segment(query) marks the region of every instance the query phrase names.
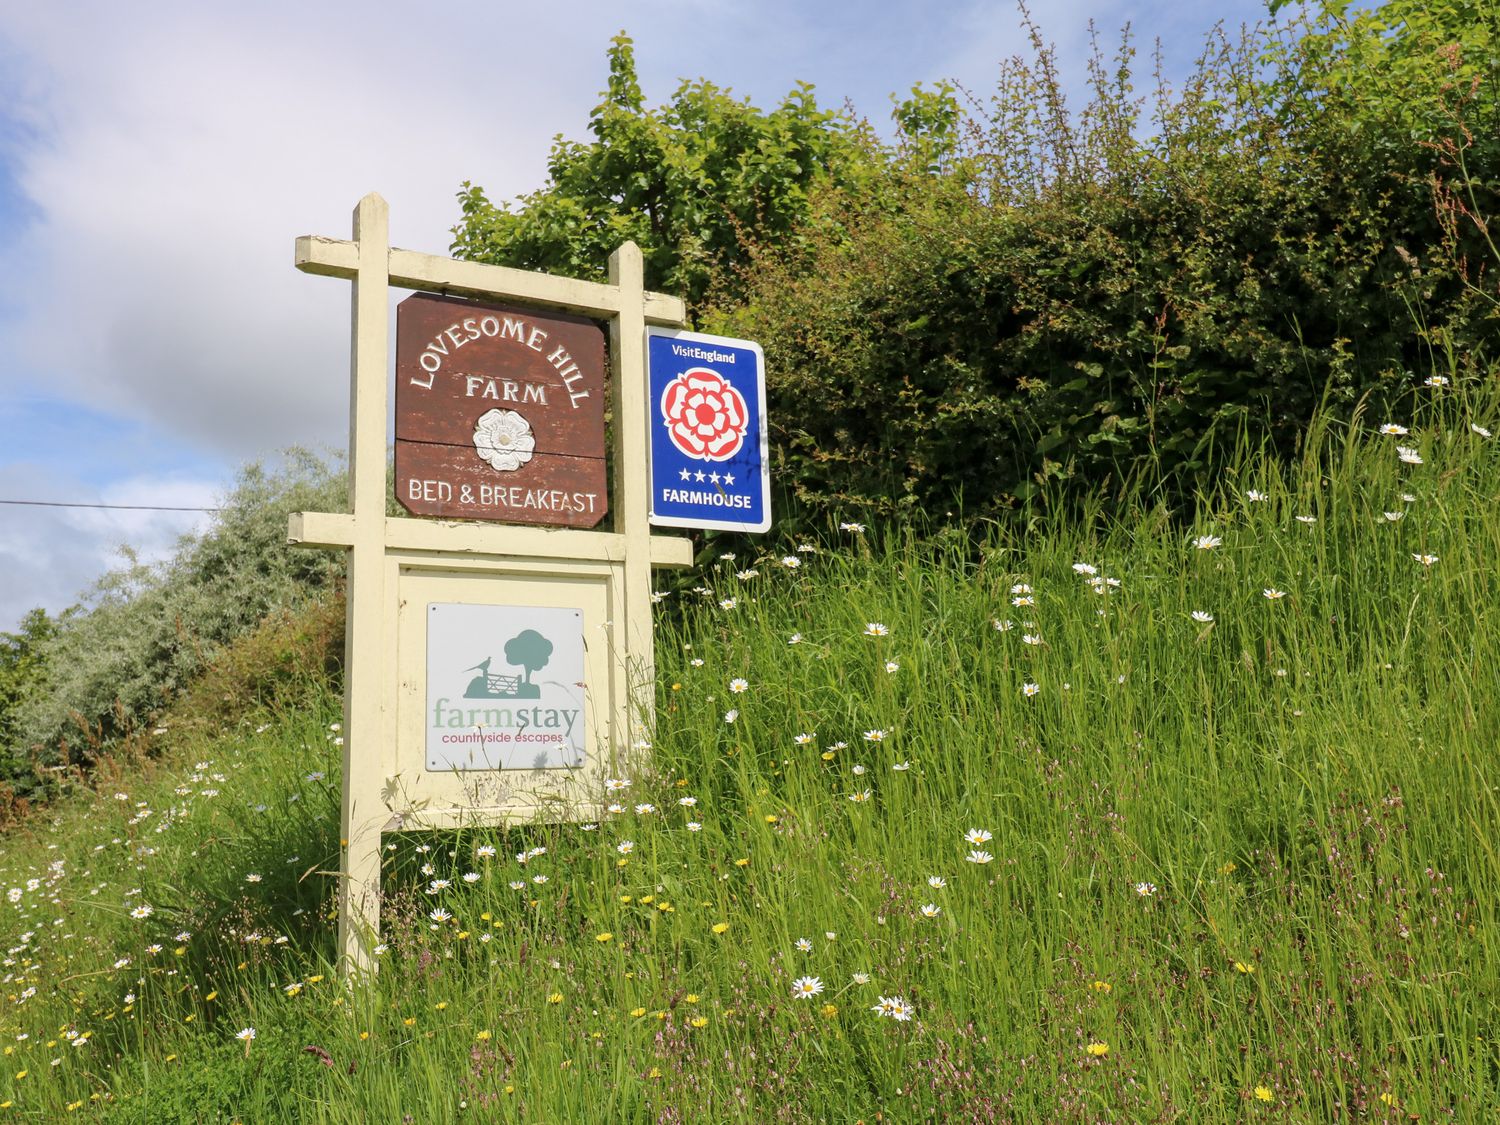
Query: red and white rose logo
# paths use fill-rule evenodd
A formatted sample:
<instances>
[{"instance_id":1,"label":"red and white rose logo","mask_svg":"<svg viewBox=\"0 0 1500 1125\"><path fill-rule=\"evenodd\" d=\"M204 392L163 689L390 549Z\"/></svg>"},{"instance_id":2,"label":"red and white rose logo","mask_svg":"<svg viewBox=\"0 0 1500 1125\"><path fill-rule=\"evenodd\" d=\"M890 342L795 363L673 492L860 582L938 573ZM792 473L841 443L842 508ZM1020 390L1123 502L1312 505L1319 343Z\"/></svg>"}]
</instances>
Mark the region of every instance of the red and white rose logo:
<instances>
[{"instance_id":1,"label":"red and white rose logo","mask_svg":"<svg viewBox=\"0 0 1500 1125\"><path fill-rule=\"evenodd\" d=\"M707 368L693 368L679 375L665 387L660 400L661 413L671 440L678 450L689 457L714 462L727 460L739 452L743 444L748 424L748 414L744 398L724 377Z\"/></svg>"}]
</instances>

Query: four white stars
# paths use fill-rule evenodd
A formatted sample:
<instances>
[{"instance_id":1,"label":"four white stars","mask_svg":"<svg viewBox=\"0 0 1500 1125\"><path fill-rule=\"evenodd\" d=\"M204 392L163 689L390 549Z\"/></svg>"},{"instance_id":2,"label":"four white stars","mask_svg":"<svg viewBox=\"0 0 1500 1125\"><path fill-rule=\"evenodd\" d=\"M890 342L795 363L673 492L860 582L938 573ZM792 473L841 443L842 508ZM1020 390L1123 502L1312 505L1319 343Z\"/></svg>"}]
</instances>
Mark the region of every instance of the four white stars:
<instances>
[{"instance_id":1,"label":"four white stars","mask_svg":"<svg viewBox=\"0 0 1500 1125\"><path fill-rule=\"evenodd\" d=\"M734 474L721 474L714 472L706 474L701 470L693 472L684 467L679 473L680 479L685 482L690 481L702 482L707 480L715 484L723 483L728 486L733 486L735 482Z\"/></svg>"}]
</instances>

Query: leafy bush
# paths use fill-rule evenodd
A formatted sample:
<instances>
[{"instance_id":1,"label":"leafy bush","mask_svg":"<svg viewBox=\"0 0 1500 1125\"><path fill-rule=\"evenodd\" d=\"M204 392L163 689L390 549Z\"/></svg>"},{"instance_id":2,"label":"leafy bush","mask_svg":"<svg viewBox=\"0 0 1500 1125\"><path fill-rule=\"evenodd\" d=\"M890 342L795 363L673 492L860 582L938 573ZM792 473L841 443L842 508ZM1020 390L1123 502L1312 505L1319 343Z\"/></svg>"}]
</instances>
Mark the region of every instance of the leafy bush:
<instances>
[{"instance_id":1,"label":"leafy bush","mask_svg":"<svg viewBox=\"0 0 1500 1125\"><path fill-rule=\"evenodd\" d=\"M16 799L14 786L19 782L24 787L30 783L32 771L26 757L15 752L17 727L16 712L22 700L45 678L47 665L42 651L45 645L56 633L60 623L38 607L25 615L16 633L0 633L0 823L4 822Z\"/></svg>"},{"instance_id":2,"label":"leafy bush","mask_svg":"<svg viewBox=\"0 0 1500 1125\"><path fill-rule=\"evenodd\" d=\"M1127 42L1112 65L1095 55L1092 102L1075 121L1065 110L1053 56L1033 29L1037 61L1010 63L990 104L971 103L964 148L942 167L896 161L863 193L825 191L809 237L794 245L762 244L737 300L724 301L706 317L712 328L761 340L767 349L778 471L807 503L846 510L940 512L960 497L972 516L984 516L1067 481L1085 490L1137 475L1172 499L1192 498L1244 441L1292 450L1316 408L1399 398L1428 370L1450 381L1480 378L1494 361L1496 257L1482 218L1493 211L1500 147L1476 140L1469 123L1496 121L1494 52L1466 70L1459 44L1495 43L1470 29L1344 21L1332 10L1318 23L1212 42L1181 93L1160 92L1146 140ZM1408 134L1397 138L1379 110L1403 91Z\"/></svg>"},{"instance_id":3,"label":"leafy bush","mask_svg":"<svg viewBox=\"0 0 1500 1125\"><path fill-rule=\"evenodd\" d=\"M14 784L24 796L42 791L41 771L91 766L103 746L147 724L231 640L257 626L273 609L298 609L312 594L330 587L342 575L342 557L286 547L287 513L298 510L341 510L345 485L343 473L313 455L295 451L276 472L255 464L243 470L208 531L185 539L173 558L155 567L134 562L101 578L79 609L66 614L37 649L45 674L31 681L14 710L13 752L30 758L37 769Z\"/></svg>"},{"instance_id":4,"label":"leafy bush","mask_svg":"<svg viewBox=\"0 0 1500 1125\"><path fill-rule=\"evenodd\" d=\"M621 33L610 47L608 88L590 118L591 142L556 140L549 159L549 184L509 205L493 205L481 187L465 183L459 197L464 219L454 231L453 253L468 259L603 280L609 255L627 239L643 249L647 285L679 294L696 304L713 285L731 283L750 240L793 240L808 214L808 193L824 182L851 184L873 173L882 156L868 133L850 114L819 109L811 86L802 83L768 113L706 80L682 82L669 104L648 110L636 74L631 40ZM906 111L913 129L929 122L919 91Z\"/></svg>"}]
</instances>

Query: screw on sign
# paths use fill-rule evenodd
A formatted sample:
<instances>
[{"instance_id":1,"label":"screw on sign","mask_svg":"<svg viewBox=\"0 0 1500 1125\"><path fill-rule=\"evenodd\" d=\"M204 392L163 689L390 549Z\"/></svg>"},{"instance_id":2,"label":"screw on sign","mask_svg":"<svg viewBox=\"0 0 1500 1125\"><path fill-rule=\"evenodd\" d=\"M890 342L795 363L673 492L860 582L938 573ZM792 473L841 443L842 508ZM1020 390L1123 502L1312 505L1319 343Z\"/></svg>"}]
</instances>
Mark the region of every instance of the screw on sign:
<instances>
[{"instance_id":1,"label":"screw on sign","mask_svg":"<svg viewBox=\"0 0 1500 1125\"><path fill-rule=\"evenodd\" d=\"M684 372L666 386L660 400L661 413L671 441L683 453L691 457L712 461L726 461L738 453L743 443L748 424L748 413L743 396L724 377L709 369L700 367Z\"/></svg>"}]
</instances>

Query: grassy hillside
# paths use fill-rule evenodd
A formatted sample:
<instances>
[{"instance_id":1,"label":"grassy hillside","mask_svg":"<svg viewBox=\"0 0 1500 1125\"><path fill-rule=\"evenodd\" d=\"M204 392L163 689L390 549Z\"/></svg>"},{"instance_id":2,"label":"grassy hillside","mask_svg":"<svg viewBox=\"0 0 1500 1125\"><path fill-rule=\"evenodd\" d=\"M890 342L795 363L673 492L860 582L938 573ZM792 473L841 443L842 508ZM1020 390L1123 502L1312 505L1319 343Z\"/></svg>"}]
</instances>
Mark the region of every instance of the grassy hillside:
<instances>
[{"instance_id":1,"label":"grassy hillside","mask_svg":"<svg viewBox=\"0 0 1500 1125\"><path fill-rule=\"evenodd\" d=\"M396 837L390 853L386 948L377 980L347 991L330 965L332 866L337 850L337 700L309 673L298 705L238 720L201 691L168 720L163 757L69 798L4 841L0 1120L247 1121L826 1121L1481 1120L1500 1110L1496 710L1500 469L1492 400L1400 422L1411 433L1316 431L1306 461L1288 469L1244 458L1188 530L1128 496L1079 517L998 527L980 552L843 528L821 543L767 543L761 556L719 560L661 608L656 745L620 773L604 823Z\"/></svg>"}]
</instances>

